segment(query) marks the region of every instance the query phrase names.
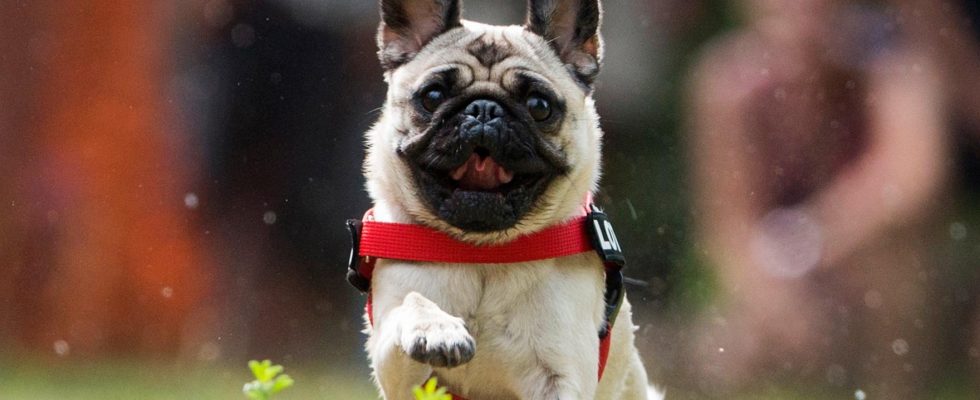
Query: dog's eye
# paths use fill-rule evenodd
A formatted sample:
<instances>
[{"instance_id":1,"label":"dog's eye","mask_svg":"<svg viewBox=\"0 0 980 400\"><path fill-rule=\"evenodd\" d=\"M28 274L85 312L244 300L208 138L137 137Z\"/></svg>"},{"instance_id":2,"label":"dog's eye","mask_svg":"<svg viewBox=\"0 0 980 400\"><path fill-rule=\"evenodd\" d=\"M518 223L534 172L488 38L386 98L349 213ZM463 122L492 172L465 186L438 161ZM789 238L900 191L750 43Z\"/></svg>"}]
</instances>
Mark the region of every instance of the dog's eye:
<instances>
[{"instance_id":1,"label":"dog's eye","mask_svg":"<svg viewBox=\"0 0 980 400\"><path fill-rule=\"evenodd\" d=\"M440 88L436 87L434 88L430 88L424 91L422 95L421 102L424 109L430 113L435 111L445 100L445 92Z\"/></svg>"},{"instance_id":2,"label":"dog's eye","mask_svg":"<svg viewBox=\"0 0 980 400\"><path fill-rule=\"evenodd\" d=\"M537 95L532 95L527 99L526 106L532 118L537 121L544 121L550 117L552 112L549 102L543 98Z\"/></svg>"}]
</instances>

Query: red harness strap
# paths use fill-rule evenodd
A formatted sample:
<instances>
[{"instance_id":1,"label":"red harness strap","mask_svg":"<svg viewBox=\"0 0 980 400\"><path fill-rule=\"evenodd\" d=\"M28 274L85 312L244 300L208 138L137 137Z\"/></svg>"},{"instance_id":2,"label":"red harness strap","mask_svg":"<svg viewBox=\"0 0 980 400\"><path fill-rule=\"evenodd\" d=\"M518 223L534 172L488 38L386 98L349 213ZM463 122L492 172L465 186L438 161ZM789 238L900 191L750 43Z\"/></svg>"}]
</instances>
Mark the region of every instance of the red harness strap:
<instances>
[{"instance_id":1,"label":"red harness strap","mask_svg":"<svg viewBox=\"0 0 980 400\"><path fill-rule=\"evenodd\" d=\"M566 223L547 228L534 234L523 236L504 244L489 246L478 246L457 240L442 232L426 227L418 225L372 221L373 216L370 210L363 221L360 243L359 255L363 257L436 262L485 264L527 262L573 255L594 250L584 223L586 216L578 217ZM370 271L365 271L366 277L370 278Z\"/></svg>"},{"instance_id":2,"label":"red harness strap","mask_svg":"<svg viewBox=\"0 0 980 400\"><path fill-rule=\"evenodd\" d=\"M369 293L365 307L370 323L373 324L373 310L369 287L375 264L378 258L449 263L489 264L526 262L568 256L595 250L596 246L590 234L590 220L588 216L577 217L565 223L547 228L534 234L523 236L504 244L488 246L478 246L457 240L442 232L418 225L373 221L373 210L369 210L362 221L349 221L356 253L351 254L351 269L347 278L358 288ZM598 370L598 380L602 377L609 354L612 324L622 295L617 292L611 309L607 303L607 325L600 335ZM620 276L621 263L605 262L607 277L607 301L609 301L609 274ZM466 400L461 397L453 395L453 400Z\"/></svg>"}]
</instances>

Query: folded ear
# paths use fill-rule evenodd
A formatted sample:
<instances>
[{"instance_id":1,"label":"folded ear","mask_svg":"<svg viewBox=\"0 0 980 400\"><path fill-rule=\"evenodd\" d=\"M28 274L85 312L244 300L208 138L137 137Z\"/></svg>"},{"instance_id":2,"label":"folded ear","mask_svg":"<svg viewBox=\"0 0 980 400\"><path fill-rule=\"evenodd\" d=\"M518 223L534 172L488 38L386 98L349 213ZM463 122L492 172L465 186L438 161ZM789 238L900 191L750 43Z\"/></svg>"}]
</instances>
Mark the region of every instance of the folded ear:
<instances>
[{"instance_id":1,"label":"folded ear","mask_svg":"<svg viewBox=\"0 0 980 400\"><path fill-rule=\"evenodd\" d=\"M548 41L575 77L586 86L590 87L599 71L602 54L602 43L599 33L602 12L599 0L530 0L528 6L528 14L525 28L530 31L543 37Z\"/></svg>"},{"instance_id":2,"label":"folded ear","mask_svg":"<svg viewBox=\"0 0 980 400\"><path fill-rule=\"evenodd\" d=\"M451 29L461 26L461 0L380 0L381 22L378 35L379 55L382 66L386 71L391 70L411 60L418 52L424 46L435 37Z\"/></svg>"}]
</instances>

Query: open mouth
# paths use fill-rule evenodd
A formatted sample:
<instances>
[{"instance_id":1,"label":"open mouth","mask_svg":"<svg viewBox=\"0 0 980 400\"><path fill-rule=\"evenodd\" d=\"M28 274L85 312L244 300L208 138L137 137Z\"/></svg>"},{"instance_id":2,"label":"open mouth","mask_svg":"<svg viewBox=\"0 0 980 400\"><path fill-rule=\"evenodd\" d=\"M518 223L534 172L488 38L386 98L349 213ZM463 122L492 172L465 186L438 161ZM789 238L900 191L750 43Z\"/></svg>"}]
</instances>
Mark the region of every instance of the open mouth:
<instances>
[{"instance_id":1,"label":"open mouth","mask_svg":"<svg viewBox=\"0 0 980 400\"><path fill-rule=\"evenodd\" d=\"M452 225L468 231L488 232L512 227L532 208L536 200L556 174L552 168L547 168L543 162L509 162L495 158L487 148L476 146L462 162L447 168L415 167L416 179L428 206L441 218Z\"/></svg>"},{"instance_id":2,"label":"open mouth","mask_svg":"<svg viewBox=\"0 0 980 400\"><path fill-rule=\"evenodd\" d=\"M443 110L428 128L418 135L407 137L399 147L399 152L411 167L418 195L431 213L448 224L467 232L494 232L512 228L531 212L553 179L569 170L564 152L551 143L535 126L533 122L521 117L518 106L507 106L508 99L468 98L458 102L459 106Z\"/></svg>"},{"instance_id":3,"label":"open mouth","mask_svg":"<svg viewBox=\"0 0 980 400\"><path fill-rule=\"evenodd\" d=\"M451 171L450 176L453 181L457 182L460 190L477 191L494 191L513 181L515 174L495 161L486 149L481 147L476 149L463 164Z\"/></svg>"}]
</instances>

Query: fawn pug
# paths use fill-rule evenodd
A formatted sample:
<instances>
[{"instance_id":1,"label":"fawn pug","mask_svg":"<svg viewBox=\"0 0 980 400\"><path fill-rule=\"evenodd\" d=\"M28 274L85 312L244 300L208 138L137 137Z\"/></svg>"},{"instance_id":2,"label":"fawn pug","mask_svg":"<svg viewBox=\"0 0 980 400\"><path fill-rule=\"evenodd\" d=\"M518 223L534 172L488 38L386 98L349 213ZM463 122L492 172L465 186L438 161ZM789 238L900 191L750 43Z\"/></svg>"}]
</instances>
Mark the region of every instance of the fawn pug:
<instances>
[{"instance_id":1,"label":"fawn pug","mask_svg":"<svg viewBox=\"0 0 980 400\"><path fill-rule=\"evenodd\" d=\"M601 132L591 93L602 60L602 41L599 35L601 8L598 0L530 0L525 26L493 26L462 20L459 0L380 0L382 21L378 34L379 55L389 87L380 120L367 134L366 184L374 204L372 220L424 227L463 243L493 248L565 223L582 214L583 204L596 188L600 173ZM625 302L613 313L619 322L604 332L608 317L607 275L601 259L593 251L546 259L505 263L470 263L409 261L389 258L376 260L370 285L369 336L367 348L376 380L385 399L411 399L411 388L433 375L454 394L469 399L644 399L661 396L648 388L646 372L635 347L629 302ZM609 348L601 349L602 332L611 337Z\"/></svg>"}]
</instances>

